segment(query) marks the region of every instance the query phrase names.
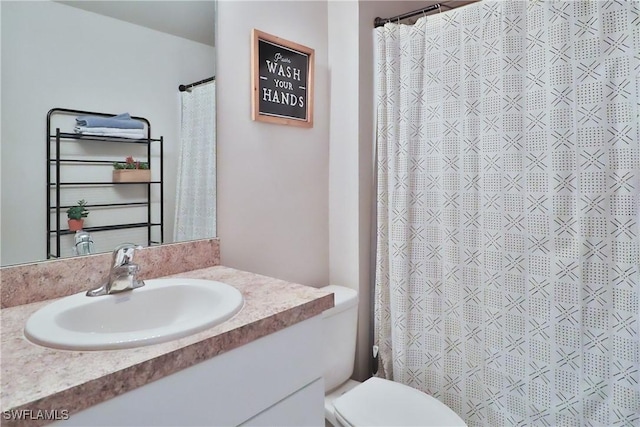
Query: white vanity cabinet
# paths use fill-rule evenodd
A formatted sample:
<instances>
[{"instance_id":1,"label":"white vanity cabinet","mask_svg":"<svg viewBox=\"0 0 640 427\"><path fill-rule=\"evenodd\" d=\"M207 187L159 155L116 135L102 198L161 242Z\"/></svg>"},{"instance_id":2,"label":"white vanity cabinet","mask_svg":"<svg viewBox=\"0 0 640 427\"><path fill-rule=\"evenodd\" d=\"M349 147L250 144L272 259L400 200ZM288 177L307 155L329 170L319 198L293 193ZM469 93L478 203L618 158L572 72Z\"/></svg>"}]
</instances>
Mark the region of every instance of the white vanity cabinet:
<instances>
[{"instance_id":1,"label":"white vanity cabinet","mask_svg":"<svg viewBox=\"0 0 640 427\"><path fill-rule=\"evenodd\" d=\"M324 386L322 378L322 331L321 316L316 316L266 336L175 373L74 414L67 420L53 423L57 426L196 426L324 426Z\"/></svg>"}]
</instances>

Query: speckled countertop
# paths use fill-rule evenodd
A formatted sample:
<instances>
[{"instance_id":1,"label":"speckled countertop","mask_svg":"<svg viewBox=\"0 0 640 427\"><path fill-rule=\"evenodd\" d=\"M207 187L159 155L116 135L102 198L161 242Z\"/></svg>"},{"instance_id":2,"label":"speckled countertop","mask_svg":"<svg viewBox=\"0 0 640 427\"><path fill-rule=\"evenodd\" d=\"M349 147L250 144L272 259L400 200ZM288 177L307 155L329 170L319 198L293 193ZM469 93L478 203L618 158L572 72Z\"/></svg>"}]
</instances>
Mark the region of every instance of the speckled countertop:
<instances>
[{"instance_id":1,"label":"speckled countertop","mask_svg":"<svg viewBox=\"0 0 640 427\"><path fill-rule=\"evenodd\" d=\"M216 266L169 276L216 280L232 285L242 292L245 302L243 309L231 319L215 327L180 339L158 344L130 349L103 351L71 351L51 349L33 344L24 337L23 328L29 315L54 300L44 301L1 309L1 410L68 410L70 415L83 409L153 381L314 316L333 306L333 294L317 289L221 266ZM23 425L41 425L45 422L31 420ZM3 420L2 425L22 425L17 422Z\"/></svg>"}]
</instances>

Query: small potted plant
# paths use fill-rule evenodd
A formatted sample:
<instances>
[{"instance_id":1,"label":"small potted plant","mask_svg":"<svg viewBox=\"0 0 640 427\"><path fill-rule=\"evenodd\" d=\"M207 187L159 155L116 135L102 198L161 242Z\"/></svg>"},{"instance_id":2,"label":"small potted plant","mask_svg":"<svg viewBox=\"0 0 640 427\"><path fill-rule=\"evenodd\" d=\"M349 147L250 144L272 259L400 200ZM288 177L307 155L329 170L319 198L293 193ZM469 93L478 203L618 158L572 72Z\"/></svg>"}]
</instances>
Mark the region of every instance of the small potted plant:
<instances>
[{"instance_id":1,"label":"small potted plant","mask_svg":"<svg viewBox=\"0 0 640 427\"><path fill-rule=\"evenodd\" d=\"M126 158L125 162L117 162L113 163L114 170L113 171L113 182L147 182L151 181L151 173L148 162L143 162L137 161L131 156Z\"/></svg>"},{"instance_id":2,"label":"small potted plant","mask_svg":"<svg viewBox=\"0 0 640 427\"><path fill-rule=\"evenodd\" d=\"M70 231L77 231L82 229L84 220L82 219L87 217L89 213L86 207L86 201L83 199L77 202L77 205L70 207L66 212L68 216L68 223Z\"/></svg>"}]
</instances>

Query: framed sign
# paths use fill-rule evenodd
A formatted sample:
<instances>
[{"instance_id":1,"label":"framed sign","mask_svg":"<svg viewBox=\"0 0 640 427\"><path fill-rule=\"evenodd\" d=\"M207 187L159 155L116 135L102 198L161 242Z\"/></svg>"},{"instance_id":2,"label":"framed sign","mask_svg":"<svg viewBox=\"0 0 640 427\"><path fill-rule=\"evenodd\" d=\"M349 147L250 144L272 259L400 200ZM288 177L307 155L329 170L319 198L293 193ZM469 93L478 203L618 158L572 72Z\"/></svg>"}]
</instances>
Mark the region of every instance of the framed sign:
<instances>
[{"instance_id":1,"label":"framed sign","mask_svg":"<svg viewBox=\"0 0 640 427\"><path fill-rule=\"evenodd\" d=\"M313 101L314 49L253 29L252 36L252 119L258 121L304 127L313 127Z\"/></svg>"}]
</instances>

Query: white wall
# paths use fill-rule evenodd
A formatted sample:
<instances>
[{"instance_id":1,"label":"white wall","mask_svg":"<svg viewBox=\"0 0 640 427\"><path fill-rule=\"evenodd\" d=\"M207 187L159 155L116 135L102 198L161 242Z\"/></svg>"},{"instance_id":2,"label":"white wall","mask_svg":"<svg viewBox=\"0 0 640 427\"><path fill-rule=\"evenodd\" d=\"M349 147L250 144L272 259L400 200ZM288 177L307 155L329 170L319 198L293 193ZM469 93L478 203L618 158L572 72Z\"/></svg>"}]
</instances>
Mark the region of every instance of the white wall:
<instances>
[{"instance_id":1,"label":"white wall","mask_svg":"<svg viewBox=\"0 0 640 427\"><path fill-rule=\"evenodd\" d=\"M222 1L218 4L217 63L218 89L218 235L221 240L221 260L224 265L313 286L328 285L329 275L328 190L329 158L329 94L327 32L327 1L280 1ZM314 127L309 129L251 121L251 85L250 62L251 31L255 28L315 49L315 72Z\"/></svg>"},{"instance_id":2,"label":"white wall","mask_svg":"<svg viewBox=\"0 0 640 427\"><path fill-rule=\"evenodd\" d=\"M357 290L359 277L359 205L358 201L359 187L359 131L358 127L359 101L359 59L357 54L359 47L359 30L357 25L358 15L358 3L354 1L331 1L328 6L329 67L331 76L330 151L329 199L330 235L330 284L350 287Z\"/></svg>"},{"instance_id":3,"label":"white wall","mask_svg":"<svg viewBox=\"0 0 640 427\"><path fill-rule=\"evenodd\" d=\"M1 165L1 265L45 259L45 181L46 147L45 135L47 111L54 107L115 113L126 112L150 119L154 138L163 134L165 140L165 242L172 237L176 166L180 116L177 86L206 78L214 74L215 55L212 47L50 1L1 1L1 25L2 82Z\"/></svg>"},{"instance_id":4,"label":"white wall","mask_svg":"<svg viewBox=\"0 0 640 427\"><path fill-rule=\"evenodd\" d=\"M360 159L359 112L360 72L358 51L359 47L359 6L357 1L330 1L329 6L329 61L331 76L330 172L329 208L330 216L330 284L345 286L359 291L360 303L358 329L359 338L356 353L355 377L360 380L368 378L368 357L359 355L368 348L368 333L370 312L368 308L367 289L360 287L367 283L360 270L360 253L368 253L367 249L360 246L360 227L362 214L359 201L360 188L364 183L360 181Z\"/></svg>"}]
</instances>

